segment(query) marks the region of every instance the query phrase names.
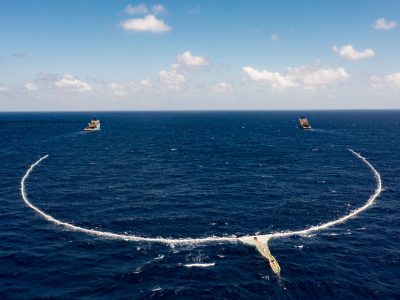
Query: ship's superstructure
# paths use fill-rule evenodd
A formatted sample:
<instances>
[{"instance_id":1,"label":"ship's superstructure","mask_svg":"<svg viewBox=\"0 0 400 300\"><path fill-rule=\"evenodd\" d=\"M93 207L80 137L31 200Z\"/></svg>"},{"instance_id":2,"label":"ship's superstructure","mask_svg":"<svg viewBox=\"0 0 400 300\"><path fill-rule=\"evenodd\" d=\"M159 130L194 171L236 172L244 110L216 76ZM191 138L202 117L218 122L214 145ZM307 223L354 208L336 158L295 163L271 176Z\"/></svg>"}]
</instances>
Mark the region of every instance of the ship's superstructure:
<instances>
[{"instance_id":1,"label":"ship's superstructure","mask_svg":"<svg viewBox=\"0 0 400 300\"><path fill-rule=\"evenodd\" d=\"M88 125L85 129L84 127L84 131L91 131L100 130L100 122L97 118L93 118L88 124Z\"/></svg>"},{"instance_id":2,"label":"ship's superstructure","mask_svg":"<svg viewBox=\"0 0 400 300\"><path fill-rule=\"evenodd\" d=\"M299 118L299 124L301 128L306 129L311 129L311 127L306 117L303 116Z\"/></svg>"}]
</instances>

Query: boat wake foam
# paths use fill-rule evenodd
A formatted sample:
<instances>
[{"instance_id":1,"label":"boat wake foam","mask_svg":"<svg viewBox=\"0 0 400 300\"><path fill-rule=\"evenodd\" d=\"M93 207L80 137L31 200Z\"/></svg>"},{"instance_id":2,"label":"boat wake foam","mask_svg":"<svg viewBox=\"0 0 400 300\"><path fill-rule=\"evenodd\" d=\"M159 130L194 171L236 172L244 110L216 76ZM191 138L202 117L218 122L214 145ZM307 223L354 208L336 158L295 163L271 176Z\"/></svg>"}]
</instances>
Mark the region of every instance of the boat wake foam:
<instances>
[{"instance_id":1,"label":"boat wake foam","mask_svg":"<svg viewBox=\"0 0 400 300\"><path fill-rule=\"evenodd\" d=\"M41 210L30 202L26 190L26 182L33 170L43 161L49 157L49 155L44 156L32 164L21 179L20 188L22 198L26 205L37 213L44 219L56 225L62 226L67 229L72 231L81 232L89 235L98 236L110 239L114 239L138 242L148 242L170 244L196 244L219 243L231 243L240 242L254 246L259 250L261 254L271 262L271 255L268 246L268 241L272 239L283 238L294 236L303 236L320 231L344 222L351 218L356 216L370 207L376 200L382 191L382 184L381 175L367 159L352 149L348 149L350 152L368 166L374 175L377 185L374 193L369 198L365 204L346 215L336 220L301 230L288 231L237 237L235 236L213 236L201 238L180 238L146 237L133 235L121 234L110 232L90 229L74 225L57 219ZM274 271L278 276L278 273Z\"/></svg>"},{"instance_id":2,"label":"boat wake foam","mask_svg":"<svg viewBox=\"0 0 400 300\"><path fill-rule=\"evenodd\" d=\"M191 268L193 267L204 268L215 266L215 263L194 263L190 264L183 264L184 267Z\"/></svg>"}]
</instances>

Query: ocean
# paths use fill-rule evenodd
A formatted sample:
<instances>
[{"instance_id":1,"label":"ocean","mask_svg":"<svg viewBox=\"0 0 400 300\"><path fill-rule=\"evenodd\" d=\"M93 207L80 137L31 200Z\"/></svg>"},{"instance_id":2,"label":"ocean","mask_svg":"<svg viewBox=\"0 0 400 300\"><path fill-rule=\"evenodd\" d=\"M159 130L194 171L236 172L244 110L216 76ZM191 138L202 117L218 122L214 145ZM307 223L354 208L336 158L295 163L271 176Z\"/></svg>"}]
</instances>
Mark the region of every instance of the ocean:
<instances>
[{"instance_id":1,"label":"ocean","mask_svg":"<svg viewBox=\"0 0 400 300\"><path fill-rule=\"evenodd\" d=\"M0 299L145 299L149 298L266 299L399 299L400 292L400 111L345 111L275 112L257 111L227 112L160 112L0 113ZM267 261L254 246L241 242L242 237L303 230L342 218L366 204L376 193L376 197L369 207L343 222L304 234L272 238L267 245L281 267L280 277L273 273ZM87 133L81 131L94 115L101 120L101 131ZM314 129L301 131L297 125L301 114L305 114ZM380 175L383 190L377 194L379 182L374 170ZM371 167L349 149L364 157Z\"/></svg>"}]
</instances>

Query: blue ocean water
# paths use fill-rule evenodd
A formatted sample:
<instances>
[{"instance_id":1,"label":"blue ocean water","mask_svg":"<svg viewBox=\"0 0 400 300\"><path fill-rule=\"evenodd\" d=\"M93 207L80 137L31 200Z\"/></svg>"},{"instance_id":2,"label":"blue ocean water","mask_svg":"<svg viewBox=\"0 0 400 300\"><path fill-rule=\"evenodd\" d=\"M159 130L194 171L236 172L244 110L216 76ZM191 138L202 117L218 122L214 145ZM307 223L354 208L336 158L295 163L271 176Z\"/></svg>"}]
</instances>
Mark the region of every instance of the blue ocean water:
<instances>
[{"instance_id":1,"label":"blue ocean water","mask_svg":"<svg viewBox=\"0 0 400 300\"><path fill-rule=\"evenodd\" d=\"M81 130L94 115L87 113L0 113L0 119L0 187L0 299L56 298L107 299L178 298L343 299L395 299L400 297L400 136L400 111L345 111L323 112L313 111L306 114L314 129L305 131L297 128L297 117L304 112L106 112L95 114L102 121L102 131L87 134ZM282 268L281 278L276 278L265 259L252 247L239 243L214 243L202 245L172 245L112 240L71 231L46 221L24 204L20 193L20 181L29 166L47 153L49 157L33 171L26 183L28 196L32 203L57 219L82 227L103 231L148 237L195 238L214 236L239 236L302 229L340 218L364 204L376 188L376 182L369 168L349 152L350 147L367 158L381 174L384 191L370 209L342 224L307 236L271 240L269 246Z\"/></svg>"}]
</instances>

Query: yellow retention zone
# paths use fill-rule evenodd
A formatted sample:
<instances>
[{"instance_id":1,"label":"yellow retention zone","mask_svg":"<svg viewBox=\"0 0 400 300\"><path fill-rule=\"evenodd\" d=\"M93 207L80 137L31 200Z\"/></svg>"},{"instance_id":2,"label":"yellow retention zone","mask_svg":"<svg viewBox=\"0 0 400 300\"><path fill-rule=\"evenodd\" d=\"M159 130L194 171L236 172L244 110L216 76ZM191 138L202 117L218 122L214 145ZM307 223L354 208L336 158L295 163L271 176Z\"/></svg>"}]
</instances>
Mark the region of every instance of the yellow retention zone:
<instances>
[{"instance_id":1,"label":"yellow retention zone","mask_svg":"<svg viewBox=\"0 0 400 300\"><path fill-rule=\"evenodd\" d=\"M264 256L269 262L269 264L273 272L278 276L280 276L280 273L281 269L277 261L273 255L271 253L268 246L268 239L267 241L263 243L255 236L254 237L254 242L257 249L263 257Z\"/></svg>"}]
</instances>

